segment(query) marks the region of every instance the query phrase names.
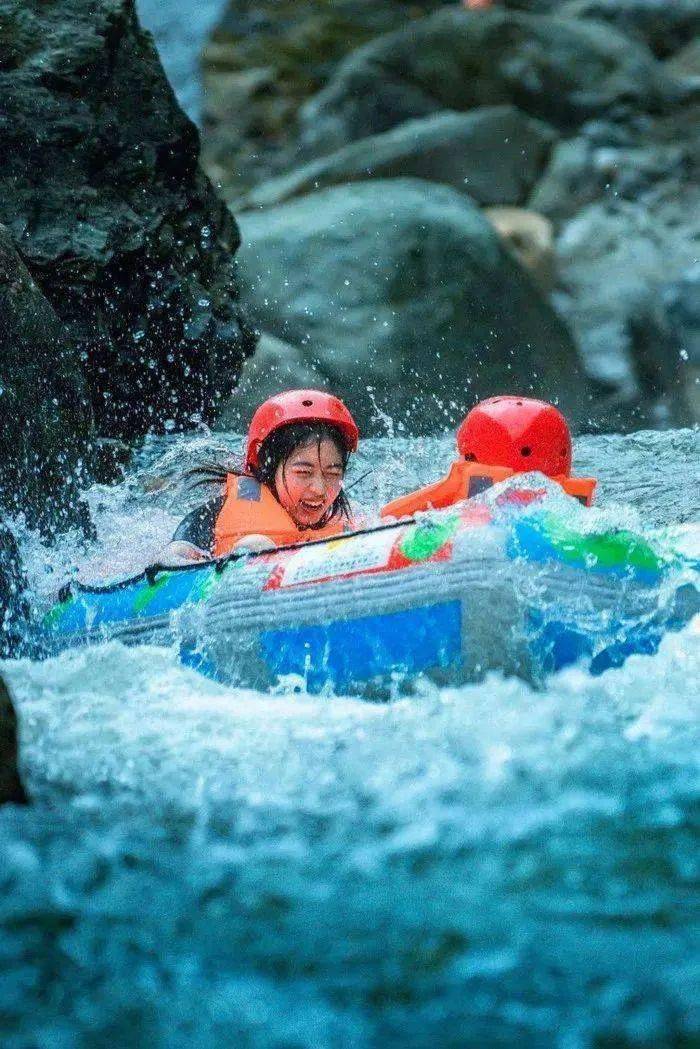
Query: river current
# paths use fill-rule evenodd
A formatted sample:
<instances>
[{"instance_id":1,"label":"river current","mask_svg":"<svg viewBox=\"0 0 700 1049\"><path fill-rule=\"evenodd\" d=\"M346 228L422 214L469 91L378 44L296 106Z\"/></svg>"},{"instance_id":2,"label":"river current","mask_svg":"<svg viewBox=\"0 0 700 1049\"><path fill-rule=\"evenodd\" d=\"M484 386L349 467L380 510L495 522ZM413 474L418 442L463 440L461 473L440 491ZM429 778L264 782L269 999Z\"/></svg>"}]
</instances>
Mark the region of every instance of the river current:
<instances>
[{"instance_id":1,"label":"river current","mask_svg":"<svg viewBox=\"0 0 700 1049\"><path fill-rule=\"evenodd\" d=\"M576 667L557 676L541 691L495 674L480 684L442 690L419 680L415 696L380 705L346 695L323 699L227 688L182 667L171 650L105 645L39 662L3 663L20 714L23 770L34 805L0 809L0 1027L3 1047L212 1046L290 1047L459 1046L693 1046L700 1040L698 873L700 809L700 621L666 637L659 652L595 677ZM85 549L71 535L49 550L24 533L24 549L39 602L45 604L74 563L85 579L117 577L156 556L191 497L175 481L188 464L239 448L238 438L205 433L147 441L122 485L89 491L99 539ZM684 542L683 525L700 520L700 433L679 431L581 439L576 468L600 476L600 520L657 535L670 529ZM368 507L429 478L451 457L451 439L421 440L396 435L364 444L349 480L360 503Z\"/></svg>"}]
</instances>

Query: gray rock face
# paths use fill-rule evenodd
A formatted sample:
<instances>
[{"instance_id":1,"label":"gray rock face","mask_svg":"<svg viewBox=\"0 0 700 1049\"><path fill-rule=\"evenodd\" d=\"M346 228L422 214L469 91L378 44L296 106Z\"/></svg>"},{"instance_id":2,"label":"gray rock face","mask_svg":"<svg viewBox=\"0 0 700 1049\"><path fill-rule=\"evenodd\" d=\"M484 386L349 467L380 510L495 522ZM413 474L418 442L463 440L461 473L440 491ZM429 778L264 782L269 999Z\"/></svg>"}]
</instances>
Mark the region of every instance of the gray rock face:
<instances>
[{"instance_id":1,"label":"gray rock face","mask_svg":"<svg viewBox=\"0 0 700 1049\"><path fill-rule=\"evenodd\" d=\"M18 754L17 731L17 719L10 695L2 679L0 677L0 804L11 802L19 804L26 803L27 797L21 782L17 765Z\"/></svg>"},{"instance_id":2,"label":"gray rock face","mask_svg":"<svg viewBox=\"0 0 700 1049\"><path fill-rule=\"evenodd\" d=\"M595 19L609 23L624 32L645 42L658 57L669 57L700 33L700 4L695 0L569 0L558 7L562 17Z\"/></svg>"},{"instance_id":3,"label":"gray rock face","mask_svg":"<svg viewBox=\"0 0 700 1049\"><path fill-rule=\"evenodd\" d=\"M587 368L596 379L618 390L624 400L645 414L636 417L636 424L662 421L682 425L700 418L682 390L687 388L688 373L680 353L683 344L673 337L673 326L667 314L672 307L663 305L663 288L690 268L697 257L698 216L700 212L700 190L693 195L689 191L652 212L646 204L627 201L591 204L565 226L558 244L558 256L563 282L570 296L560 306L577 337ZM687 215L695 216L694 224L687 223Z\"/></svg>"},{"instance_id":4,"label":"gray rock face","mask_svg":"<svg viewBox=\"0 0 700 1049\"><path fill-rule=\"evenodd\" d=\"M686 142L649 142L635 145L597 144L585 135L557 143L552 153L549 165L529 200L529 207L556 221L569 219L588 205L605 198L636 200L644 193L670 180L682 178L688 165L689 153Z\"/></svg>"},{"instance_id":5,"label":"gray rock face","mask_svg":"<svg viewBox=\"0 0 700 1049\"><path fill-rule=\"evenodd\" d=\"M347 54L374 37L406 25L441 5L445 0L261 0L223 0L221 17L202 55L205 91L203 164L205 169L222 188L229 199L239 196L256 183L291 168L298 162L297 115L300 106L327 82L335 67Z\"/></svg>"},{"instance_id":6,"label":"gray rock face","mask_svg":"<svg viewBox=\"0 0 700 1049\"><path fill-rule=\"evenodd\" d=\"M672 56L666 63L666 68L674 75L680 77L700 77L700 37L697 37Z\"/></svg>"},{"instance_id":7,"label":"gray rock face","mask_svg":"<svg viewBox=\"0 0 700 1049\"><path fill-rule=\"evenodd\" d=\"M664 298L671 322L678 334L684 357L700 369L700 265L697 264L683 274L681 278L664 289Z\"/></svg>"},{"instance_id":8,"label":"gray rock face","mask_svg":"<svg viewBox=\"0 0 700 1049\"><path fill-rule=\"evenodd\" d=\"M139 26L130 0L0 0L0 145L4 161L0 173L0 221L6 224L35 282L86 357L85 382L98 432L108 436L131 438L169 420L186 427L193 416L211 418L218 397L229 394L253 341L240 312L233 255L239 242L235 223L197 167L199 145L195 128L178 108L149 36Z\"/></svg>"},{"instance_id":9,"label":"gray rock face","mask_svg":"<svg viewBox=\"0 0 700 1049\"><path fill-rule=\"evenodd\" d=\"M295 170L290 175L264 183L246 197L246 206L268 206L326 186L375 178L414 177L447 184L467 193L481 205L516 205L524 202L543 170L556 137L555 132L542 122L527 118L512 106L486 107L469 114L447 112L404 123L388 132L352 143L341 150Z\"/></svg>"},{"instance_id":10,"label":"gray rock face","mask_svg":"<svg viewBox=\"0 0 700 1049\"><path fill-rule=\"evenodd\" d=\"M562 129L579 126L584 120L619 104L634 110L654 109L672 95L676 85L645 47L607 25L586 21L513 13L497 9L475 12L447 9L422 20L410 28L385 35L357 50L343 62L324 90L306 104L302 112L302 134L307 147L320 153L393 127L407 119L425 116L445 108L463 111L489 105L509 104Z\"/></svg>"},{"instance_id":11,"label":"gray rock face","mask_svg":"<svg viewBox=\"0 0 700 1049\"><path fill-rule=\"evenodd\" d=\"M587 402L574 345L566 329L527 276L502 246L496 232L467 197L450 188L415 180L381 180L325 190L260 213L242 216L241 274L258 326L299 348L305 365L316 368L338 394L347 398L366 433L382 432L383 413L415 432L431 432L454 424L475 400L503 389L516 389L550 398L561 396L562 406L576 422L587 415Z\"/></svg>"},{"instance_id":12,"label":"gray rock face","mask_svg":"<svg viewBox=\"0 0 700 1049\"><path fill-rule=\"evenodd\" d=\"M54 311L33 280L16 251L6 228L0 226L0 411L3 421L0 430L0 505L9 513L23 511L29 524L49 534L53 529L86 523L87 515L78 493L89 448L91 413L87 399L78 349Z\"/></svg>"},{"instance_id":13,"label":"gray rock face","mask_svg":"<svg viewBox=\"0 0 700 1049\"><path fill-rule=\"evenodd\" d=\"M700 266L696 263L684 273L679 280L668 285L663 290L663 301L677 352L684 400L691 420L696 423L700 423Z\"/></svg>"}]
</instances>

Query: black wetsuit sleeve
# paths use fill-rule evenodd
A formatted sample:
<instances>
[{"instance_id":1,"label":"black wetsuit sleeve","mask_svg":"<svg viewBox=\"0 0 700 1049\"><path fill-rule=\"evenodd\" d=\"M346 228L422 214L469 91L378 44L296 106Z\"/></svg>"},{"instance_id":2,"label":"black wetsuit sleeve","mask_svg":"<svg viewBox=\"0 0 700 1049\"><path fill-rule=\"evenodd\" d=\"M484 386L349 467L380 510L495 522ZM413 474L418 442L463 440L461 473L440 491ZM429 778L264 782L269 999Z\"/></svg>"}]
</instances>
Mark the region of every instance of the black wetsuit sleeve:
<instances>
[{"instance_id":1,"label":"black wetsuit sleeve","mask_svg":"<svg viewBox=\"0 0 700 1049\"><path fill-rule=\"evenodd\" d=\"M210 553L213 553L215 524L224 503L225 496L218 496L192 511L181 521L172 537L174 541L183 541L188 542Z\"/></svg>"}]
</instances>

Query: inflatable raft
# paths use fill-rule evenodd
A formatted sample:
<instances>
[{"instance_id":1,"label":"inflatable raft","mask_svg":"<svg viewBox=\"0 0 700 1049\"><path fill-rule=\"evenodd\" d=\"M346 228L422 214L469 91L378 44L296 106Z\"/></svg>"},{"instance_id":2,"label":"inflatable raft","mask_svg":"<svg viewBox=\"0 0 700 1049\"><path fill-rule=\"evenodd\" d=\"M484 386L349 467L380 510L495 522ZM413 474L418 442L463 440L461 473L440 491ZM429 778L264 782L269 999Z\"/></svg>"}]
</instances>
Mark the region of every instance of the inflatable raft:
<instances>
[{"instance_id":1,"label":"inflatable raft","mask_svg":"<svg viewBox=\"0 0 700 1049\"><path fill-rule=\"evenodd\" d=\"M680 628L700 606L694 572L680 556L660 553L641 537L626 531L592 529L590 514L562 495L493 489L488 498L468 501L453 508L319 542L173 569L156 566L140 576L106 586L73 585L45 618L44 628L52 650L114 638L128 644L177 645L183 662L223 681L261 688L280 687L353 692L396 685L424 672L442 682L476 680L492 669L537 681L565 666L582 660L593 673L620 663L632 652L654 652L665 630Z\"/></svg>"}]
</instances>

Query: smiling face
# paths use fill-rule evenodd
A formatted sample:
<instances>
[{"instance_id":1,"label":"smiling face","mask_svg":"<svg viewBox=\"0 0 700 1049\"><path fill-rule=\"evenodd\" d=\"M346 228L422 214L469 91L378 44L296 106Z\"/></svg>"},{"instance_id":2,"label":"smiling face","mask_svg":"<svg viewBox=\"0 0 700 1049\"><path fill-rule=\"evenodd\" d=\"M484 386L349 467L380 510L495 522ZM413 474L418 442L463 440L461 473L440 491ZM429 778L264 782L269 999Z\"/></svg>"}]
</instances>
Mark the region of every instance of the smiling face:
<instances>
[{"instance_id":1,"label":"smiling face","mask_svg":"<svg viewBox=\"0 0 700 1049\"><path fill-rule=\"evenodd\" d=\"M324 436L320 441L315 439L300 445L276 467L274 482L278 500L299 528L306 528L318 525L330 510L341 490L344 472L343 458L334 441Z\"/></svg>"}]
</instances>

